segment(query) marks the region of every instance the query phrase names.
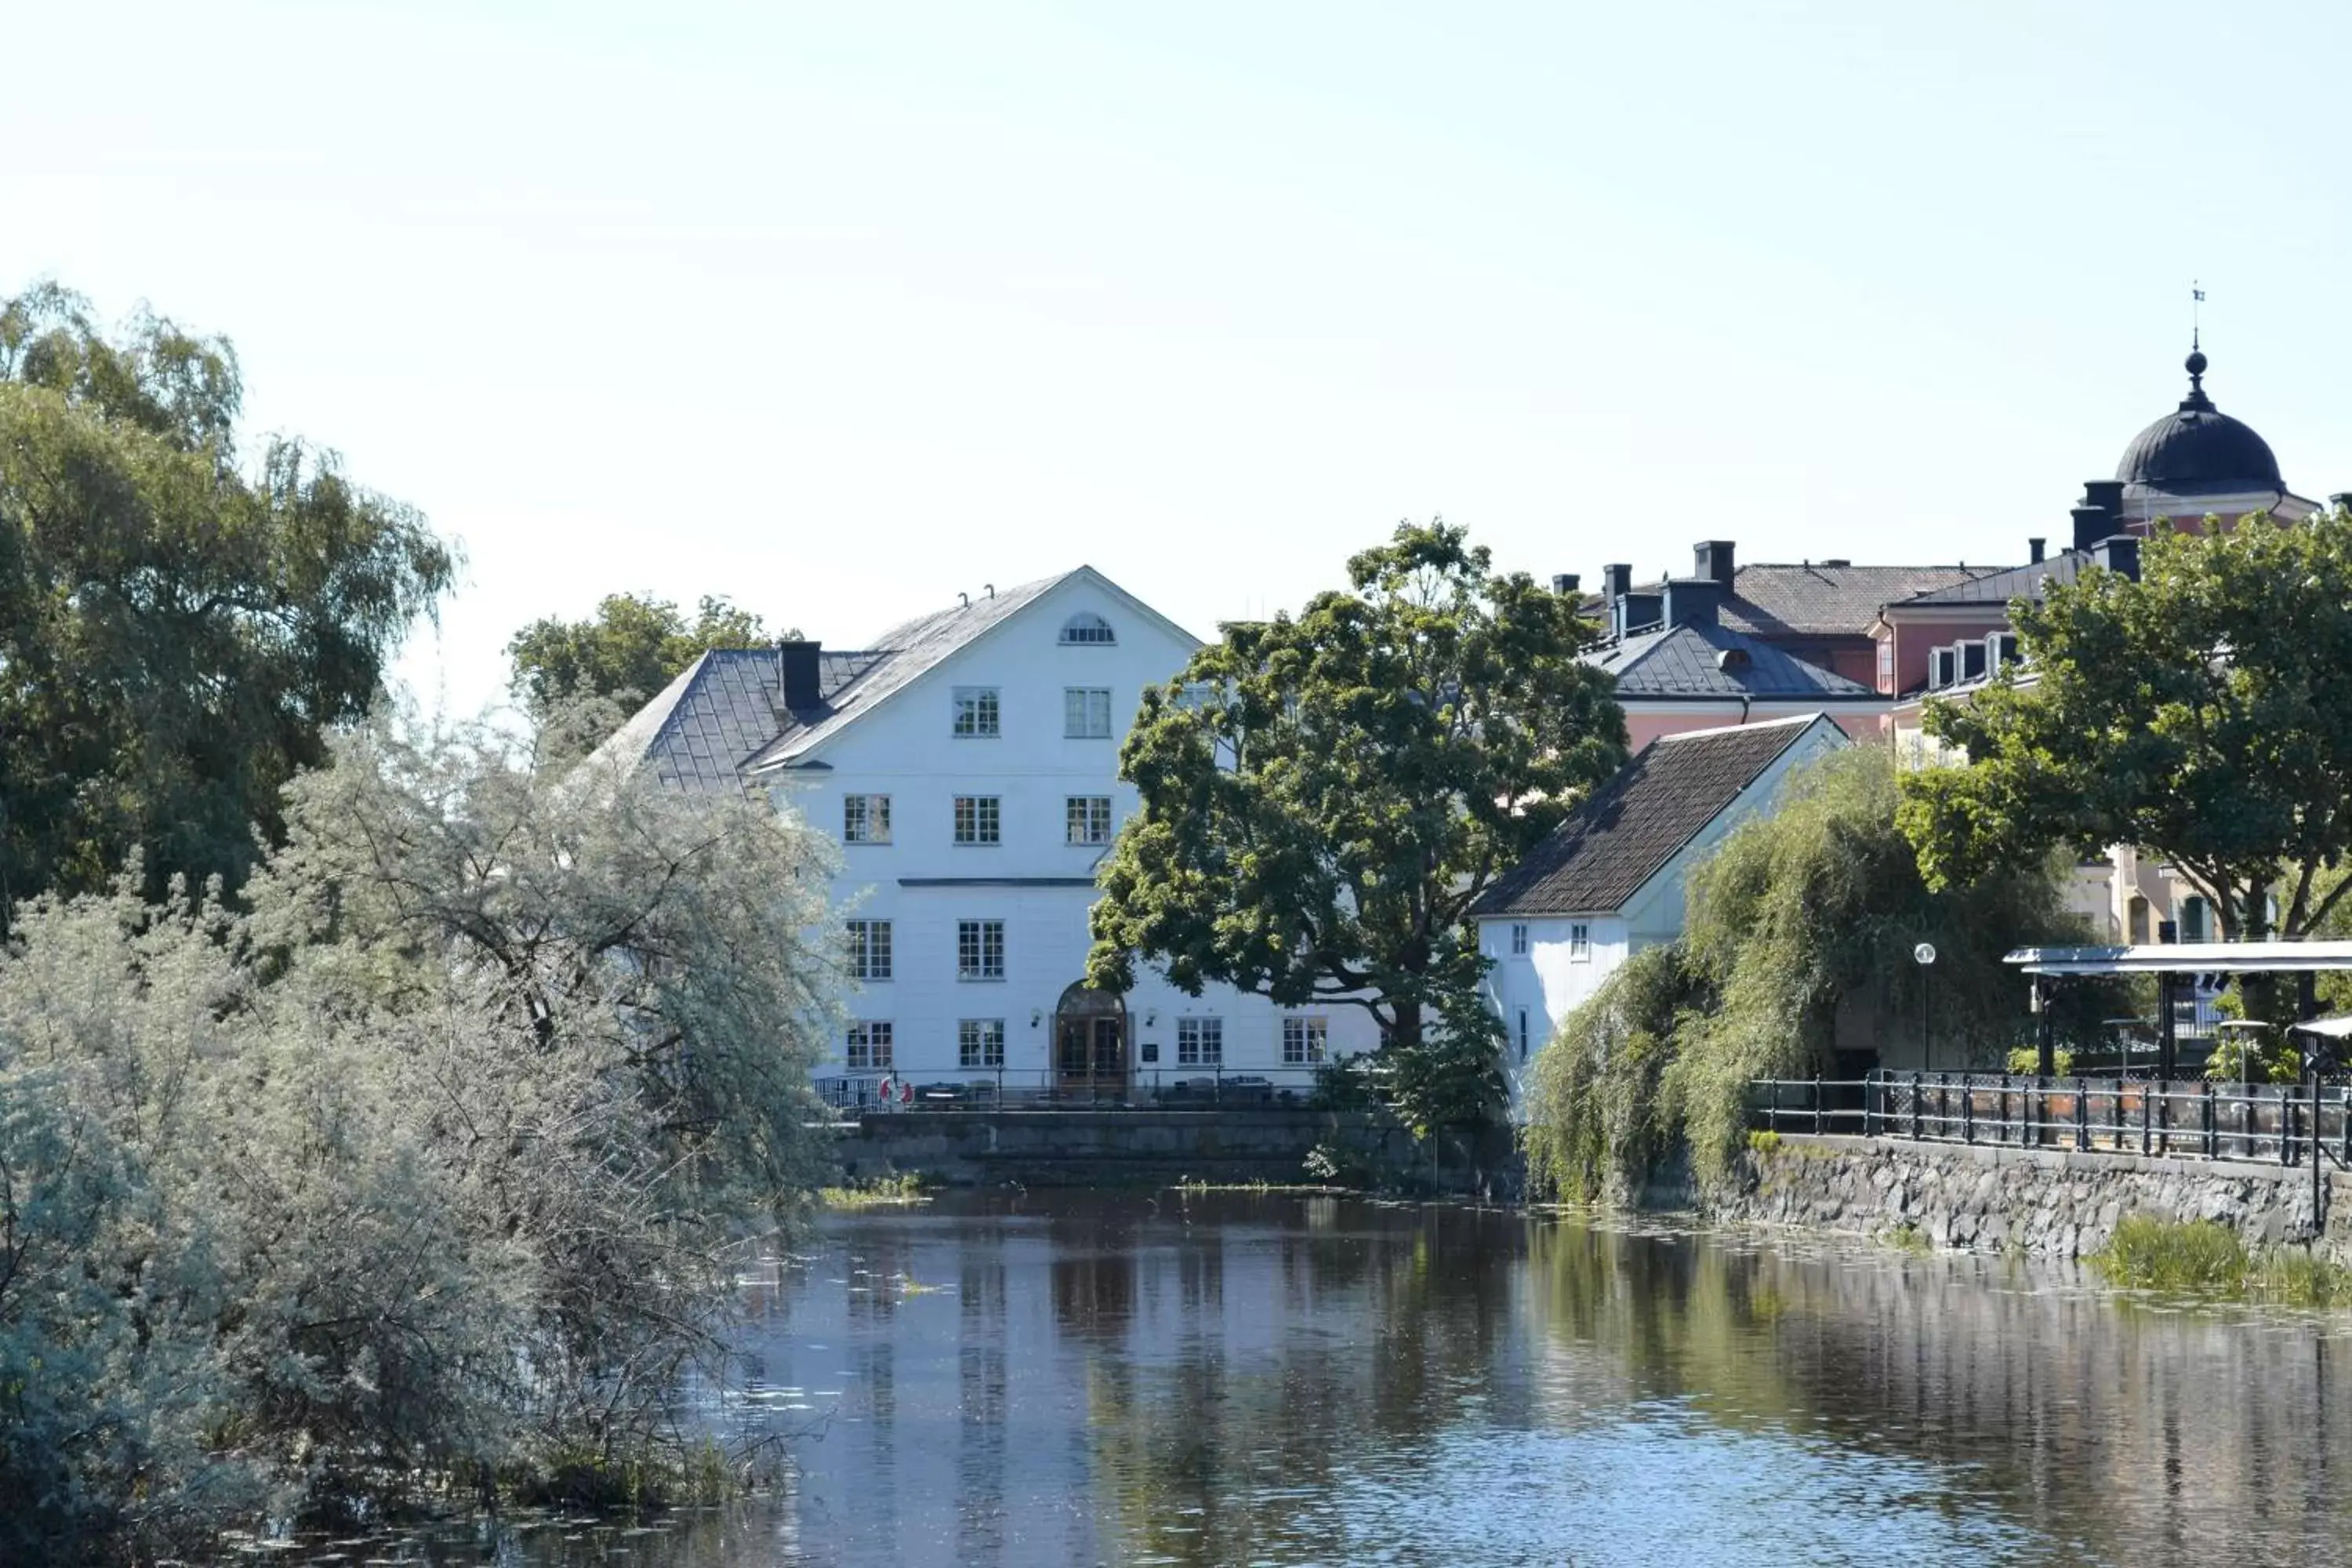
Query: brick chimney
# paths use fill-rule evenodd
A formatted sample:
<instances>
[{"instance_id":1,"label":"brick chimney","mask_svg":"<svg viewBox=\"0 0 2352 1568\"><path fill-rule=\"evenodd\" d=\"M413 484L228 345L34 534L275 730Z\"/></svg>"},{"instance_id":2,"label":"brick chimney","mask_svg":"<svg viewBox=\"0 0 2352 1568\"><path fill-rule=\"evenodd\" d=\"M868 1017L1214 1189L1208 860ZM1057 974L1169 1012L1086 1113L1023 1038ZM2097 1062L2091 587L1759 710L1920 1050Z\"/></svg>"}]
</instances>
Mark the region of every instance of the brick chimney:
<instances>
[{"instance_id":1,"label":"brick chimney","mask_svg":"<svg viewBox=\"0 0 2352 1568\"><path fill-rule=\"evenodd\" d=\"M1736 574L1734 541L1705 541L1695 545L1695 577L1712 580L1727 594L1732 590Z\"/></svg>"}]
</instances>

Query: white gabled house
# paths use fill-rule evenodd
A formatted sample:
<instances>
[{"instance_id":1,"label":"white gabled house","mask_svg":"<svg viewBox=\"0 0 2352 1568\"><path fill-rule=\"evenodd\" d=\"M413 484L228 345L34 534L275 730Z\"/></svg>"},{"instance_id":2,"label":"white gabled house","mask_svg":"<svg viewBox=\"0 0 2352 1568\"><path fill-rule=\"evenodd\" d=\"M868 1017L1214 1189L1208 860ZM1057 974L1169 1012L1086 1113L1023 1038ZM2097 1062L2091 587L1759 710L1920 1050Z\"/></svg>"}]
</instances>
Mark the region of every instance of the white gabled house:
<instances>
[{"instance_id":1,"label":"white gabled house","mask_svg":"<svg viewBox=\"0 0 2352 1568\"><path fill-rule=\"evenodd\" d=\"M1482 952L1492 961L1487 983L1508 1039L1505 1060L1516 1107L1525 1070L1563 1019L1635 951L1677 939L1685 923L1685 880L1691 868L1738 824L1767 809L1791 770L1847 742L1836 722L1811 712L1750 725L1685 731L1655 738L1472 907Z\"/></svg>"},{"instance_id":2,"label":"white gabled house","mask_svg":"<svg viewBox=\"0 0 2352 1568\"><path fill-rule=\"evenodd\" d=\"M863 650L828 650L813 641L707 653L606 742L674 788L714 792L759 789L841 840L844 866L833 892L848 908L854 1016L823 1075L842 1080L853 1098L887 1074L917 1082L1000 1082L1004 1091L1052 1089L1112 1098L1234 1077L1299 1089L1329 1056L1371 1048L1378 1028L1360 1006L1286 1009L1219 985L1190 998L1145 966L1123 999L1083 986L1097 868L1138 799L1117 777L1118 751L1143 689L1178 675L1200 642L1088 566L1062 574L982 595L887 630Z\"/></svg>"}]
</instances>

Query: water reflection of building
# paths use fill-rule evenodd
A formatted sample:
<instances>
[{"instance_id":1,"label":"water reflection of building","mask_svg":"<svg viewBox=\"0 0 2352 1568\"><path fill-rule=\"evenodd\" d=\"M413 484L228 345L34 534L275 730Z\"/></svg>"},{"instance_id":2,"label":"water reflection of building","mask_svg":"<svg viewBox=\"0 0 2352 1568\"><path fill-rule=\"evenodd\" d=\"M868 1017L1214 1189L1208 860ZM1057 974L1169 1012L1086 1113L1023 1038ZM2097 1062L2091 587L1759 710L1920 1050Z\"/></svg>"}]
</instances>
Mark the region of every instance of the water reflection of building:
<instances>
[{"instance_id":1,"label":"water reflection of building","mask_svg":"<svg viewBox=\"0 0 2352 1568\"><path fill-rule=\"evenodd\" d=\"M1933 1545L1938 1524L2013 1533L2019 1562L2311 1562L2346 1522L2331 1483L2346 1398L2308 1328L2142 1311L2078 1288L2069 1275L1852 1248L1796 1255L1722 1238L1603 1233L1577 1224L1470 1212L1164 1194L1005 1206L1001 1212L861 1217L803 1271L753 1349L777 1384L841 1391L841 1413L805 1456L799 1529L824 1561L891 1564L1360 1560L1370 1529L1425 1541L1432 1511L1534 1519L1572 1559L1603 1500L1561 1489L1555 1467L1585 1467L1609 1454L1670 1477L1656 1532L1696 1530L1687 1511L1727 1495L1706 1467L1736 1461L1825 1543L1853 1541L1834 1508L1874 1509ZM877 1305L856 1269L881 1263L919 1286ZM1475 1521L1452 1543L1457 1562L1528 1554L1479 1552ZM1801 1493L1826 1477L1844 1489L1827 1500ZM1480 1468L1489 1456L1517 1454L1524 1467ZM1433 1496L1436 1475L1463 1496Z\"/></svg>"}]
</instances>

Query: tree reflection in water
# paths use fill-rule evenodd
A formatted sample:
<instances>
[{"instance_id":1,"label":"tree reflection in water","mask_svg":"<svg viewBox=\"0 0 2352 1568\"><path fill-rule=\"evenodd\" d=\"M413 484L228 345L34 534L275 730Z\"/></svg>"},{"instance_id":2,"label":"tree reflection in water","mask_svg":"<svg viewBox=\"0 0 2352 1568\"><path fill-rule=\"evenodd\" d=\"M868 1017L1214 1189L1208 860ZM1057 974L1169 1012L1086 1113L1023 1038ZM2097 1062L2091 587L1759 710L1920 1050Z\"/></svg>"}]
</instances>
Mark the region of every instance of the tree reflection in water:
<instances>
[{"instance_id":1,"label":"tree reflection in water","mask_svg":"<svg viewBox=\"0 0 2352 1568\"><path fill-rule=\"evenodd\" d=\"M768 1296L746 1346L769 1382L837 1408L821 1437L797 1445L802 1474L791 1495L761 1509L677 1522L656 1540L583 1532L588 1557L548 1532L517 1540L500 1559L520 1564L638 1562L654 1568L803 1562L845 1564L1312 1562L1844 1563L2195 1563L2338 1561L2342 1353L2315 1320L2161 1310L2115 1300L2070 1272L1874 1248L1629 1229L1561 1219L1317 1198L1174 1194L949 1198L922 1209L836 1215Z\"/></svg>"}]
</instances>

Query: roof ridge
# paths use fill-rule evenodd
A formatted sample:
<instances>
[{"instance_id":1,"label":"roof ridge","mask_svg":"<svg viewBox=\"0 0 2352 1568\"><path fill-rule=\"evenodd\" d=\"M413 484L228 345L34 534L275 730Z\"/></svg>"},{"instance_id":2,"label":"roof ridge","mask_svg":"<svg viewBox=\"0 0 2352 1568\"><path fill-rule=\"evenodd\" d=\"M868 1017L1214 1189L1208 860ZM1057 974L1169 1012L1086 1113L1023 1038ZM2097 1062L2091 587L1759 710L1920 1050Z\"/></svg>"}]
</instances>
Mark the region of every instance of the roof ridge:
<instances>
[{"instance_id":1,"label":"roof ridge","mask_svg":"<svg viewBox=\"0 0 2352 1568\"><path fill-rule=\"evenodd\" d=\"M1656 737L1654 743L1664 744L1790 725L1808 726L1829 716L1820 711L1808 711L1768 720L1758 720L1748 722L1674 732Z\"/></svg>"}]
</instances>

